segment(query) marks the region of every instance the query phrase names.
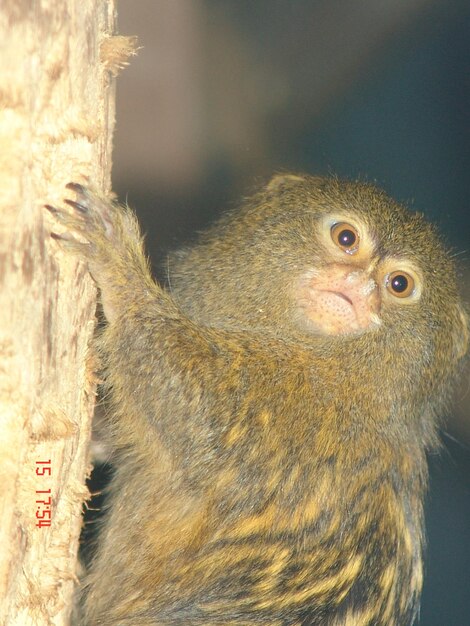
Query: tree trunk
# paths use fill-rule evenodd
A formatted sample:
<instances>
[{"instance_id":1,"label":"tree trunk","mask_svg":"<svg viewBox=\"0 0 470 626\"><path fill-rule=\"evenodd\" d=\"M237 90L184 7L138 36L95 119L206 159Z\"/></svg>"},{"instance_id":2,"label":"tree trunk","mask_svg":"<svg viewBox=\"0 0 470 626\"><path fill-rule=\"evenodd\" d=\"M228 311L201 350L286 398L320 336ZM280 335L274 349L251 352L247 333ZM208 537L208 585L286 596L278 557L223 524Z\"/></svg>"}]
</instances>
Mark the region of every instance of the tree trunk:
<instances>
[{"instance_id":1,"label":"tree trunk","mask_svg":"<svg viewBox=\"0 0 470 626\"><path fill-rule=\"evenodd\" d=\"M124 62L123 38L114 37L114 0L2 0L0 13L0 471L0 625L69 624L77 570L76 560L83 503L87 496L85 480L89 468L88 447L95 392L90 345L93 333L96 290L83 263L64 254L49 236L52 225L44 215L43 204L59 204L67 193L64 188L68 181L87 182L106 191L110 186L111 144L114 121L114 71Z\"/></svg>"}]
</instances>

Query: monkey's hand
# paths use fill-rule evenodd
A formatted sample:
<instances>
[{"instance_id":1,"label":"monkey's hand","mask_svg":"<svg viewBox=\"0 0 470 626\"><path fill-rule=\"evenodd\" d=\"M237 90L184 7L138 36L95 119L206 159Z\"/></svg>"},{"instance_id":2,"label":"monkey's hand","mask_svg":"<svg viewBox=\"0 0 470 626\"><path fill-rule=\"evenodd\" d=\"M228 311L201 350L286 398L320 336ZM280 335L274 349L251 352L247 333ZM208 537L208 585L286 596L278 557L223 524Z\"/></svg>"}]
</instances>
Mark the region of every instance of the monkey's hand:
<instances>
[{"instance_id":1,"label":"monkey's hand","mask_svg":"<svg viewBox=\"0 0 470 626\"><path fill-rule=\"evenodd\" d=\"M78 255L87 262L91 274L101 291L104 312L108 322L112 322L123 308L124 303L154 297L159 288L152 279L143 247L143 243L136 217L128 208L115 205L109 200L93 193L82 185L75 183L69 183L66 188L76 193L76 200L66 199L69 210L46 205L46 209L54 216L55 220L66 228L65 232L50 234L65 248Z\"/></svg>"},{"instance_id":2,"label":"monkey's hand","mask_svg":"<svg viewBox=\"0 0 470 626\"><path fill-rule=\"evenodd\" d=\"M77 255L86 263L100 291L104 313L108 323L96 342L107 385L112 388L113 418L116 422L116 438L124 445L140 445L139 440L155 441L155 423L161 431L167 431L172 450L179 446L173 429L179 430L182 449L187 449L187 412L183 410L179 420L175 407L179 402L181 390L193 398L200 398L203 387L216 371L225 371L214 358L213 343L219 340L208 336L208 331L199 328L183 315L169 293L154 282L149 269L137 220L131 210L117 205L76 183L71 183L66 187L77 195L74 199L66 199L64 208L46 206L57 221L59 234L53 232L52 236L66 249ZM210 432L209 424L201 420L201 428L206 430L201 437L201 451ZM179 386L174 384L174 378L163 374L170 370L181 382ZM188 359L192 363L190 376L187 375ZM160 384L160 393L155 393L154 384ZM162 408L162 402L167 402L171 408ZM197 454L193 454L195 463L199 463ZM151 456L157 454L152 448ZM128 392L138 389L139 393Z\"/></svg>"}]
</instances>

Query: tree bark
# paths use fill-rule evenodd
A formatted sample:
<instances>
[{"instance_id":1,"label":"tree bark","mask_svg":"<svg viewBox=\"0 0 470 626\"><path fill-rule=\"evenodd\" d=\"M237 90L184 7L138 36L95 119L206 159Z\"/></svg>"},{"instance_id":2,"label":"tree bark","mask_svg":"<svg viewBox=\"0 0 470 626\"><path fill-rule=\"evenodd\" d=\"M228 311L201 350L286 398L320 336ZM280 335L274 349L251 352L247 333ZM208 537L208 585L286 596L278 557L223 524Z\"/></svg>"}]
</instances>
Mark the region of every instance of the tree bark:
<instances>
[{"instance_id":1,"label":"tree bark","mask_svg":"<svg viewBox=\"0 0 470 626\"><path fill-rule=\"evenodd\" d=\"M91 345L94 328L96 291L83 263L64 254L49 234L54 227L44 214L43 205L60 203L67 194L64 187L68 181L87 182L100 190L110 189L111 145L114 122L114 72L123 63L122 38L114 37L114 0L3 0L0 9L0 485L0 625L69 624L77 569L77 549L82 521L81 510L88 493L84 483L89 468L88 445L95 394Z\"/></svg>"}]
</instances>

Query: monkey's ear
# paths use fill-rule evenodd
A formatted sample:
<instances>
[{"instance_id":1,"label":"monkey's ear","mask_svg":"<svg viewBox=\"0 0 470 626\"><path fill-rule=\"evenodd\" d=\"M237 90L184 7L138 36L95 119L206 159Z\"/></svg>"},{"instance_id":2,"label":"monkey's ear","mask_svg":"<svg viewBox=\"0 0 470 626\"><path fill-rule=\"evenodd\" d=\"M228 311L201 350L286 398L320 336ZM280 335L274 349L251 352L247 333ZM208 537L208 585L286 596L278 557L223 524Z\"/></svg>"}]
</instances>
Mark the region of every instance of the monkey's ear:
<instances>
[{"instance_id":1,"label":"monkey's ear","mask_svg":"<svg viewBox=\"0 0 470 626\"><path fill-rule=\"evenodd\" d=\"M269 182L266 187L267 191L272 192L279 191L281 187L289 186L291 187L298 183L306 180L305 176L294 174L277 174L273 176Z\"/></svg>"}]
</instances>

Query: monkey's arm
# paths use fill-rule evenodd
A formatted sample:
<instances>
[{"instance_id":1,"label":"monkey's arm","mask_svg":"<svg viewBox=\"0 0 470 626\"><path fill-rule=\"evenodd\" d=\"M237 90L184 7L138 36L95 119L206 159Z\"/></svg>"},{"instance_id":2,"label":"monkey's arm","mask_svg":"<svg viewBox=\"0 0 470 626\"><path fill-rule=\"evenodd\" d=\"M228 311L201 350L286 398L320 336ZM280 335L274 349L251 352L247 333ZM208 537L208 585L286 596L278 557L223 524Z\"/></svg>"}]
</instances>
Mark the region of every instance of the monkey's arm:
<instances>
[{"instance_id":1,"label":"monkey's arm","mask_svg":"<svg viewBox=\"0 0 470 626\"><path fill-rule=\"evenodd\" d=\"M80 185L72 184L68 187L78 195L75 201L66 200L72 211L47 207L66 228L65 234L55 236L65 246L85 259L100 290L104 311L108 324L99 344L113 409L110 413L116 444L120 446L134 446L142 450L148 441L148 453L155 455L154 441L171 449L176 458L192 459L191 475L196 479L193 468L204 465L206 469L224 453L231 432L241 428L255 404L257 412L262 412L257 395L250 393L251 381L258 378L267 367L270 371L263 373L269 381L276 378L276 361L271 348L245 337L196 325L181 312L169 293L164 290L152 279L145 255L137 221L131 212L94 195ZM249 430L252 442L256 441L257 420L253 419ZM248 349L251 358L245 358ZM258 349L260 355L252 357ZM270 358L263 358L268 351Z\"/></svg>"}]
</instances>

